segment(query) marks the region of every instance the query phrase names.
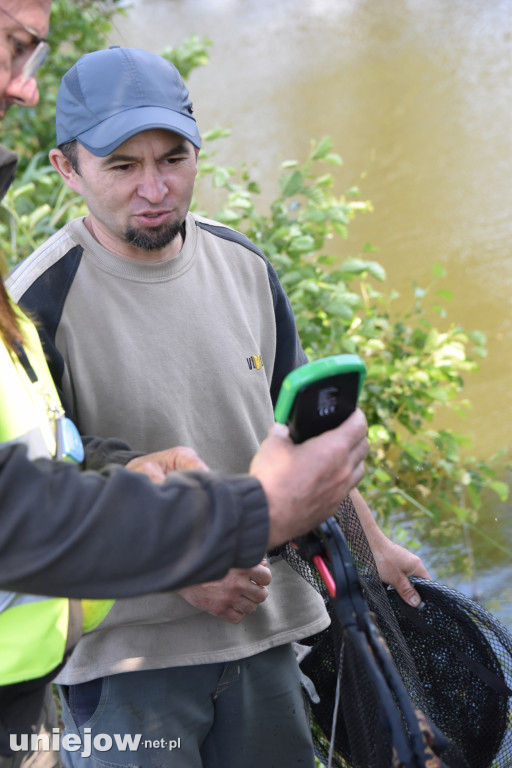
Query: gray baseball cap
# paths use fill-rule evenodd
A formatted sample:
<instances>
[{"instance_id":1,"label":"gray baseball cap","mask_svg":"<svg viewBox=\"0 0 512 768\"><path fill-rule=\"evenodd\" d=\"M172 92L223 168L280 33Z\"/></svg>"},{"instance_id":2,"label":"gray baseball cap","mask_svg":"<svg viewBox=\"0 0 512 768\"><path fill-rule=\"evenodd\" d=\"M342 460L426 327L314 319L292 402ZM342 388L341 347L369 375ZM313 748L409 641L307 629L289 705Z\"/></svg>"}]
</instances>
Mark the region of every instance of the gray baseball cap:
<instances>
[{"instance_id":1,"label":"gray baseball cap","mask_svg":"<svg viewBox=\"0 0 512 768\"><path fill-rule=\"evenodd\" d=\"M106 156L131 137L145 130L162 129L175 132L191 142L195 147L200 148L201 142L188 91L177 69L163 57L141 49L114 46L108 49L87 54L81 57L63 77L57 97L56 120L57 145L77 139L91 154L102 157Z\"/></svg>"}]
</instances>

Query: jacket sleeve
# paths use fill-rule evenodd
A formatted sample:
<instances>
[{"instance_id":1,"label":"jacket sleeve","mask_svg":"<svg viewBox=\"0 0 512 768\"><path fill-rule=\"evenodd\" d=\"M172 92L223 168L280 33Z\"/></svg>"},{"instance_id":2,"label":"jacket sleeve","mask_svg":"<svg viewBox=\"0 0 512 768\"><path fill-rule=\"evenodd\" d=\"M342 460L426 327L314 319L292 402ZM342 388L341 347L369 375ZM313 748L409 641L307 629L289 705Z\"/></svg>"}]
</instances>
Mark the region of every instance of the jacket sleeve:
<instances>
[{"instance_id":1,"label":"jacket sleeve","mask_svg":"<svg viewBox=\"0 0 512 768\"><path fill-rule=\"evenodd\" d=\"M81 436L82 441L84 448L84 460L82 468L84 469L100 471L110 464L126 465L131 459L145 455L144 452L136 451L132 450L129 445L117 438L110 438L106 439L92 436Z\"/></svg>"},{"instance_id":2,"label":"jacket sleeve","mask_svg":"<svg viewBox=\"0 0 512 768\"><path fill-rule=\"evenodd\" d=\"M156 486L145 476L119 467L106 470L104 474L80 471L77 467L44 459L28 461L24 445L14 445L0 449L0 588L13 591L80 598L125 597L165 590L174 590L187 585L222 578L230 567L248 568L258 563L264 555L269 533L268 507L261 484L250 475L231 477L191 471L171 473L167 482Z\"/></svg>"}]
</instances>

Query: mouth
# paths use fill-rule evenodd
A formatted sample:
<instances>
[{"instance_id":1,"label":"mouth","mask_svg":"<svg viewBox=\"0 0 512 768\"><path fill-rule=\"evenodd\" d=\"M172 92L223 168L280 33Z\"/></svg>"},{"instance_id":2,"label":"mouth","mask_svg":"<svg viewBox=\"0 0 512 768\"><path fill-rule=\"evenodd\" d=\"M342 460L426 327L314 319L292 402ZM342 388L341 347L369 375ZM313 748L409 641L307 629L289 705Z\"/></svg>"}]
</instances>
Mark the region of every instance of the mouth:
<instances>
[{"instance_id":1,"label":"mouth","mask_svg":"<svg viewBox=\"0 0 512 768\"><path fill-rule=\"evenodd\" d=\"M164 223L169 219L170 212L166 210L164 211L148 211L139 213L134 215L134 219L141 225L148 227L155 227L160 225Z\"/></svg>"}]
</instances>

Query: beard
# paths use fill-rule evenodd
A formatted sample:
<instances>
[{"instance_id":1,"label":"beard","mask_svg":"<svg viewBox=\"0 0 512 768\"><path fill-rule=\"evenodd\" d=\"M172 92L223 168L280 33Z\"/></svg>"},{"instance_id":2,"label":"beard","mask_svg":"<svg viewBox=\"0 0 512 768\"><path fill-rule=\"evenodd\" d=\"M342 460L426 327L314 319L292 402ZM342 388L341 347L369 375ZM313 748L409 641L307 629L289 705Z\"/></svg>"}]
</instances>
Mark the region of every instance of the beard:
<instances>
[{"instance_id":1,"label":"beard","mask_svg":"<svg viewBox=\"0 0 512 768\"><path fill-rule=\"evenodd\" d=\"M134 227L129 227L125 230L124 237L127 243L134 247L149 251L161 250L171 243L181 232L182 222L165 223L157 227L144 229L137 229Z\"/></svg>"}]
</instances>

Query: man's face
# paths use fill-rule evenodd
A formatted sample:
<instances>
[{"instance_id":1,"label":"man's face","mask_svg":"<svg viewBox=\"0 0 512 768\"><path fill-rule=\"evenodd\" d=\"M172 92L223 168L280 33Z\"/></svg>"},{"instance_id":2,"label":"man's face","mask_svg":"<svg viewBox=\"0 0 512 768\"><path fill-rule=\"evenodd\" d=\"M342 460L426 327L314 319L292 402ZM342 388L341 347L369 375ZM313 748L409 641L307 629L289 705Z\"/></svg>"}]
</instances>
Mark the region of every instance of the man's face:
<instances>
[{"instance_id":1,"label":"man's face","mask_svg":"<svg viewBox=\"0 0 512 768\"><path fill-rule=\"evenodd\" d=\"M22 73L23 67L30 55L38 44L38 38L45 38L48 33L51 0L0 0L0 120L12 104L16 103L26 106L34 106L39 98L37 84L33 76L24 80Z\"/></svg>"},{"instance_id":2,"label":"man's face","mask_svg":"<svg viewBox=\"0 0 512 768\"><path fill-rule=\"evenodd\" d=\"M78 149L79 173L72 172L66 180L69 186L83 196L89 210L88 227L102 245L117 254L138 260L161 261L173 257L180 250L181 242L177 235L190 207L197 168L197 151L192 144L176 134L163 130L149 130L136 135L127 141L106 157L96 157L79 144Z\"/></svg>"}]
</instances>

